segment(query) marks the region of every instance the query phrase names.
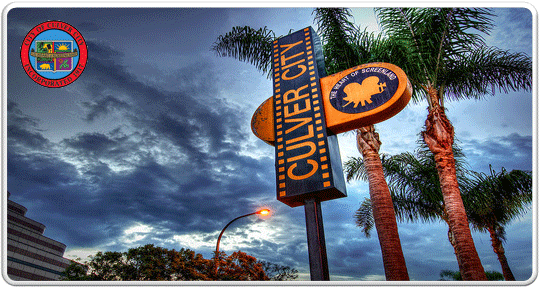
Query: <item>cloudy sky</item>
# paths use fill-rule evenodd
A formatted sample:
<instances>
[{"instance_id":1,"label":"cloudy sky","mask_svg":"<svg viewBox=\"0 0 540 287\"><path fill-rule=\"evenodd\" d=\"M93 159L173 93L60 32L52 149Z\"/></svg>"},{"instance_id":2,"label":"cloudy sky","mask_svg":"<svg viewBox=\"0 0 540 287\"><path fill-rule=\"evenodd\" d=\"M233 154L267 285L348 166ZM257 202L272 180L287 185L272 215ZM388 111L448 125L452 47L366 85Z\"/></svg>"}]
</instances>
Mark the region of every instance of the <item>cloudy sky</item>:
<instances>
[{"instance_id":1,"label":"cloudy sky","mask_svg":"<svg viewBox=\"0 0 540 287\"><path fill-rule=\"evenodd\" d=\"M316 31L311 8L100 9L20 8L9 6L7 19L7 68L7 97L3 95L3 112L7 119L7 146L3 162L7 167L3 196L10 192L10 199L27 207L27 216L46 225L45 235L66 244L66 258L85 257L98 251L120 251L150 243L172 249L188 248L211 258L219 231L233 218L267 206L273 213L267 218L247 217L235 223L224 234L220 248L229 254L240 249L259 259L290 266L299 270L301 280L310 279L303 207L291 208L275 199L274 148L257 139L251 132L250 120L257 107L272 94L271 81L250 65L230 58L219 58L209 49L217 37L237 26L267 27L280 35L312 25ZM500 93L481 101L448 102L448 114L472 170L488 172L490 163L495 170L532 169L533 129L533 94L522 91L505 94ZM348 197L321 203L322 207L331 280L385 280L382 259L376 232L367 239L355 225L353 216L361 201L369 196L366 182L349 182L347 186ZM49 89L32 82L21 66L19 51L24 37L35 25L50 20L68 22L82 33L88 45L88 65L79 80L61 89ZM399 223L399 233L411 280L438 280L442 269L458 270L456 259L447 237L447 225L436 223ZM527 8L495 8L494 29L486 39L489 45L533 55L533 16ZM381 152L391 154L414 150L427 113L425 103L411 104L396 116L376 126L382 142ZM532 210L507 226L506 256L517 280L528 280L533 273L533 215ZM474 232L473 237L485 270L501 271L488 234ZM355 23L374 31L379 30L372 8L354 8ZM339 134L342 162L358 154L353 133Z\"/></svg>"}]
</instances>

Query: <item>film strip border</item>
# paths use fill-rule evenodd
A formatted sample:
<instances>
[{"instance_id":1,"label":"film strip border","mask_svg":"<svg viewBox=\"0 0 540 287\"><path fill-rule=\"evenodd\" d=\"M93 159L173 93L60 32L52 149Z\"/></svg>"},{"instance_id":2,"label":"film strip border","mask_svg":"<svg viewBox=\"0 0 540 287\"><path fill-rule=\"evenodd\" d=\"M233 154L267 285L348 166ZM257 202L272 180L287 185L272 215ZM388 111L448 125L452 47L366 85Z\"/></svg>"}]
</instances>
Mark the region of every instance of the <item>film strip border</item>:
<instances>
[{"instance_id":1,"label":"film strip border","mask_svg":"<svg viewBox=\"0 0 540 287\"><path fill-rule=\"evenodd\" d=\"M303 30L307 56L309 79L309 86L314 119L315 136L319 155L320 170L322 171L322 187L332 187L329 164L330 166L326 129L326 125L324 117L319 79L316 70L312 41L311 29L308 27ZM278 40L273 42L274 80L274 95L276 141L276 163L277 189L279 197L287 197L286 180L286 165L284 137L285 130L283 120L283 103L280 79L280 75L279 51Z\"/></svg>"}]
</instances>

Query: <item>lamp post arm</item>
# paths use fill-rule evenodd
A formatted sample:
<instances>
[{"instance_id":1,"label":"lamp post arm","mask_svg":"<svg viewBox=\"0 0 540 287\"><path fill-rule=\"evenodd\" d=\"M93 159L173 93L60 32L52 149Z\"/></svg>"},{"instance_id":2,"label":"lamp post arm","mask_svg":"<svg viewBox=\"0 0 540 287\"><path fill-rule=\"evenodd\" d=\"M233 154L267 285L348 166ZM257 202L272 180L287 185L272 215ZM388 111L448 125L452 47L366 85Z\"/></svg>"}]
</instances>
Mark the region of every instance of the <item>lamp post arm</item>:
<instances>
[{"instance_id":1,"label":"lamp post arm","mask_svg":"<svg viewBox=\"0 0 540 287\"><path fill-rule=\"evenodd\" d=\"M252 213L240 216L232 220L224 227L219 235L216 246L216 257L218 256L219 250L219 246L221 238L223 234L227 227L233 223L235 221L241 218L256 214L259 212L254 212Z\"/></svg>"},{"instance_id":2,"label":"lamp post arm","mask_svg":"<svg viewBox=\"0 0 540 287\"><path fill-rule=\"evenodd\" d=\"M252 213L246 214L233 219L223 228L219 235L216 246L215 261L215 272L216 280L218 275L218 271L219 259L218 261L219 255L219 246L221 238L223 234L227 227L233 223L235 221L241 218L256 214L259 212L254 212Z\"/></svg>"}]
</instances>

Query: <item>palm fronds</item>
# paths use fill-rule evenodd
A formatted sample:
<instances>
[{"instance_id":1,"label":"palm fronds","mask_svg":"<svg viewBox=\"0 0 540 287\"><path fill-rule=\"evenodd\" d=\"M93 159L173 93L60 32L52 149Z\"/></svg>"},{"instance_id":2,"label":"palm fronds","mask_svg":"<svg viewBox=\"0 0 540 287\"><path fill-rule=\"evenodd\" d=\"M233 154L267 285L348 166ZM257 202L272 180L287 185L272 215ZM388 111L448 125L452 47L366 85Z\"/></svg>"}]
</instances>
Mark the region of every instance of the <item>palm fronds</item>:
<instances>
[{"instance_id":1,"label":"palm fronds","mask_svg":"<svg viewBox=\"0 0 540 287\"><path fill-rule=\"evenodd\" d=\"M451 99L459 100L465 98L479 98L485 95L494 95L496 91L503 92L515 91L520 89L531 90L532 86L532 62L529 56L522 53L514 53L493 47L487 47L483 46L476 49L463 55L456 59L451 59L447 64L448 68L445 73L441 74L441 82L445 84L447 92L447 96Z\"/></svg>"},{"instance_id":2,"label":"palm fronds","mask_svg":"<svg viewBox=\"0 0 540 287\"><path fill-rule=\"evenodd\" d=\"M351 15L349 9L341 8L316 8L313 13L315 14L314 22L317 24L317 31L324 47L325 65L329 75L349 68L358 65L358 51L353 46L353 36L357 31L356 27L348 19Z\"/></svg>"},{"instance_id":3,"label":"palm fronds","mask_svg":"<svg viewBox=\"0 0 540 287\"><path fill-rule=\"evenodd\" d=\"M474 227L479 230L484 231L491 227L503 226L515 218L525 213L528 209L532 200L532 176L531 172L518 170L513 170L509 173L503 168L500 172L496 172L490 167L490 174L472 172L473 179L471 184L464 192L464 202L471 207L468 211L468 216ZM504 231L499 234L504 235Z\"/></svg>"},{"instance_id":4,"label":"palm fronds","mask_svg":"<svg viewBox=\"0 0 540 287\"><path fill-rule=\"evenodd\" d=\"M371 200L368 198L364 198L364 200L360 205L359 209L356 212L354 216L356 220L356 225L361 228L364 233L364 235L368 238L370 237L370 233L374 226L374 220L373 216Z\"/></svg>"},{"instance_id":5,"label":"palm fronds","mask_svg":"<svg viewBox=\"0 0 540 287\"><path fill-rule=\"evenodd\" d=\"M387 38L403 49L399 58L400 63L393 63L404 69L415 89L420 88L433 87L437 89L441 97L457 100L465 98L480 98L486 95L493 95L496 89L506 92L521 89L531 90L532 81L532 69L531 58L521 53L513 53L486 46L483 35L488 35L493 27L492 14L489 9L475 8L377 8L376 12L381 26ZM422 100L415 93L412 99L416 102Z\"/></svg>"},{"instance_id":6,"label":"palm fronds","mask_svg":"<svg viewBox=\"0 0 540 287\"><path fill-rule=\"evenodd\" d=\"M433 156L426 145L419 141L421 145L414 153L406 152L392 156L385 154L381 154L381 160L385 176L390 190L397 219L402 222L409 221L409 222L420 221L428 222L445 219L444 202L440 186L438 174ZM344 171L346 175L347 181L356 180L362 180L367 181L367 173L362 159L358 157L352 157L344 163ZM470 181L468 171L463 152L456 143L453 148L455 153L457 175L460 186L470 186ZM367 204L365 200L361 205L357 214L364 214L368 208L363 205ZM364 229L365 222L357 220L357 225Z\"/></svg>"},{"instance_id":7,"label":"palm fronds","mask_svg":"<svg viewBox=\"0 0 540 287\"><path fill-rule=\"evenodd\" d=\"M247 62L253 65L259 70L266 74L271 74L272 42L277 39L273 31L268 29L266 27L257 29L247 26L236 26L229 32L223 35L220 35L211 48L216 54L222 57L232 57L242 61Z\"/></svg>"}]
</instances>

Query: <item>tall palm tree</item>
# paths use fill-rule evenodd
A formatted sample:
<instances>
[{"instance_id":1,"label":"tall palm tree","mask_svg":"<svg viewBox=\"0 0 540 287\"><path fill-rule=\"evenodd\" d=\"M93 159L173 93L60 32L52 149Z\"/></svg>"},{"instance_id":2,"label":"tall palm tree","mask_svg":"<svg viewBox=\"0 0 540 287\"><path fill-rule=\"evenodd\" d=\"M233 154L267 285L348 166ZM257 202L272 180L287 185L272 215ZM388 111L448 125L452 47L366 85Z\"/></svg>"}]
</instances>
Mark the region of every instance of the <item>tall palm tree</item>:
<instances>
[{"instance_id":1,"label":"tall palm tree","mask_svg":"<svg viewBox=\"0 0 540 287\"><path fill-rule=\"evenodd\" d=\"M407 221L418 221L429 222L442 220L450 226L447 213L444 207L444 200L441 192L438 175L435 165L434 158L425 144L421 145L414 153L407 152L392 156L382 155L382 167L390 189L394 209L398 220L402 222ZM347 181L355 179L367 180L366 165L365 160L353 156L344 165ZM368 236L373 225L371 217L371 200L364 200L355 215L357 225L362 228L364 233ZM460 185L465 185L468 181L466 174L466 164L461 149L455 146L457 174ZM457 248L452 230L448 229L448 238L453 247L460 270L464 269L461 260L457 255Z\"/></svg>"},{"instance_id":2,"label":"tall palm tree","mask_svg":"<svg viewBox=\"0 0 540 287\"><path fill-rule=\"evenodd\" d=\"M469 220L474 228L480 231L487 231L490 235L493 249L497 256L502 268L504 278L508 281L514 281L515 279L506 259L503 243L505 240L505 225L528 209L532 200L532 176L530 172L518 170L514 170L507 172L503 167L501 172L496 172L490 167L490 174L478 173L473 173L474 177L472 183L464 193L464 199L466 203Z\"/></svg>"},{"instance_id":3,"label":"tall palm tree","mask_svg":"<svg viewBox=\"0 0 540 287\"><path fill-rule=\"evenodd\" d=\"M497 254L506 281L515 280L506 259L503 246L505 227L511 220L524 213L532 200L532 177L530 172L518 170L508 172L503 168L499 174L490 169L490 174L479 173L465 169L466 165L463 160L463 155L459 149L454 147L457 160L457 172L465 208L472 227L477 230L484 232L489 232L494 252ZM428 152L426 146L417 150L415 154L409 153L404 153L389 157L383 154L383 167L389 183L393 201L397 216L400 221L428 221L443 220L449 225L448 218L445 212L443 199L434 162L434 156ZM366 199L361 204L355 215L357 226L361 227L366 236L369 236L373 223L370 200ZM348 180L364 178L366 173L362 158L351 158L344 164ZM447 234L450 242L456 251L455 240L450 228ZM462 266L458 257L458 264L461 270Z\"/></svg>"},{"instance_id":4,"label":"tall palm tree","mask_svg":"<svg viewBox=\"0 0 540 287\"><path fill-rule=\"evenodd\" d=\"M406 266L400 240L390 192L383 173L381 160L379 156L381 142L373 124L356 130L357 147L365 162L369 183L369 190L375 225L377 231L382 254L386 280L409 280L408 272ZM314 11L319 34L324 48L325 62L329 75L361 64L376 61L381 61L384 49L387 44L382 38L359 28L349 21L351 15L349 10L337 8L332 9L324 8L319 8Z\"/></svg>"},{"instance_id":5,"label":"tall palm tree","mask_svg":"<svg viewBox=\"0 0 540 287\"><path fill-rule=\"evenodd\" d=\"M318 33L321 38L323 45L327 74L331 74L365 63L376 61L382 61L388 50L384 45L391 44L386 42L379 36L361 30L348 20L351 15L348 9L336 8L321 8L314 11L316 22L318 26ZM358 148L370 166L370 192L373 202L376 224L383 256L383 261L387 280L409 280L398 232L389 190L383 175L378 151L381 143L373 126L357 129L357 144ZM253 64L261 71L270 75L271 71L271 42L277 38L273 32L265 27L257 30L250 27L234 27L230 32L218 37L212 48L219 56L228 56Z\"/></svg>"},{"instance_id":6,"label":"tall palm tree","mask_svg":"<svg viewBox=\"0 0 540 287\"><path fill-rule=\"evenodd\" d=\"M406 48L396 57L392 57L390 62L402 68L418 93L412 96L415 101L427 100L428 106L428 113L422 138L434 155L450 227L455 238L458 258L463 264L463 279L468 280L487 280L473 241L460 192L455 169L455 160L452 148L454 137L454 129L446 115L444 107L444 99L460 100L466 98L481 98L486 95L493 95L495 90L504 91L523 89L530 90L532 85L532 63L531 58L521 53L514 53L486 46L481 34L488 34L493 26L491 19L493 15L489 10L474 8L380 8L375 10L386 37L399 44Z\"/></svg>"}]
</instances>

